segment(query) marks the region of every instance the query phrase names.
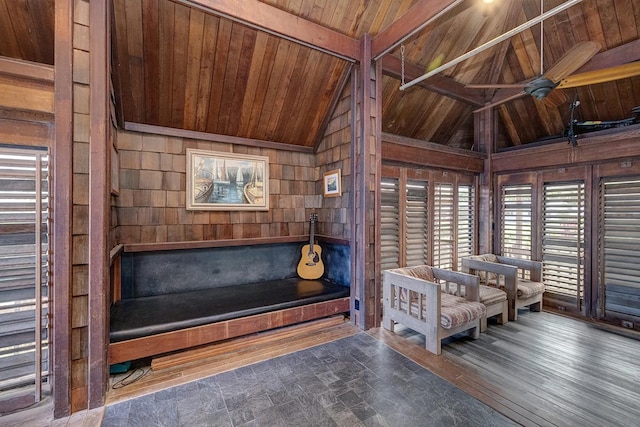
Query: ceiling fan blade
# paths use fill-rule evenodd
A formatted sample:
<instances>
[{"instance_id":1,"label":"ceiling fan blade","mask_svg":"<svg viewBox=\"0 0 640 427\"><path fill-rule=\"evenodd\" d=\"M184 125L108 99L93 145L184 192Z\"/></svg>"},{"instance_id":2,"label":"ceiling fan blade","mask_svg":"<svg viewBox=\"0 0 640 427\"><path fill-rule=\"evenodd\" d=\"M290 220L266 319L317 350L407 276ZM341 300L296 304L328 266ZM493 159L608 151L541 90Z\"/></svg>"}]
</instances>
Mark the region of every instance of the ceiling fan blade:
<instances>
[{"instance_id":1,"label":"ceiling fan blade","mask_svg":"<svg viewBox=\"0 0 640 427\"><path fill-rule=\"evenodd\" d=\"M515 99L517 99L526 95L527 95L527 93L523 91L507 97L493 102L484 106L473 111L473 113L476 113L487 110Z\"/></svg>"},{"instance_id":2,"label":"ceiling fan blade","mask_svg":"<svg viewBox=\"0 0 640 427\"><path fill-rule=\"evenodd\" d=\"M588 41L577 44L566 53L548 70L544 74L544 76L554 82L557 82L570 75L581 67L593 57L600 50L600 46L597 42Z\"/></svg>"},{"instance_id":3,"label":"ceiling fan blade","mask_svg":"<svg viewBox=\"0 0 640 427\"><path fill-rule=\"evenodd\" d=\"M525 83L517 83L513 84L469 84L465 85L466 88L481 89L490 89L513 88L522 88L527 84Z\"/></svg>"},{"instance_id":4,"label":"ceiling fan blade","mask_svg":"<svg viewBox=\"0 0 640 427\"><path fill-rule=\"evenodd\" d=\"M560 88L569 88L607 82L640 75L640 62L633 62L625 64L606 68L572 75L561 80L557 87Z\"/></svg>"}]
</instances>

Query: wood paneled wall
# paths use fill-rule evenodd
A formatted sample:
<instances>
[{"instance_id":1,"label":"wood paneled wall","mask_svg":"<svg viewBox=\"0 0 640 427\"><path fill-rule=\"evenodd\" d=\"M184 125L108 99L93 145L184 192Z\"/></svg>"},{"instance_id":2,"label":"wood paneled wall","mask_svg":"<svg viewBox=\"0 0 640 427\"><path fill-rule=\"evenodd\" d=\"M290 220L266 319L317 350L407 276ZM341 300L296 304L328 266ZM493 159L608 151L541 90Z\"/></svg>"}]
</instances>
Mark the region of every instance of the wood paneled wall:
<instances>
[{"instance_id":1,"label":"wood paneled wall","mask_svg":"<svg viewBox=\"0 0 640 427\"><path fill-rule=\"evenodd\" d=\"M308 232L308 219L310 214L321 207L322 197L317 191L317 183L320 178L314 154L244 146L235 144L201 141L180 137L125 131L120 130L117 136L118 153L120 162L120 193L117 199L118 242L124 244L255 238L302 235ZM267 156L270 164L270 207L268 211L187 211L185 207L186 201L186 148L194 148L221 152Z\"/></svg>"}]
</instances>

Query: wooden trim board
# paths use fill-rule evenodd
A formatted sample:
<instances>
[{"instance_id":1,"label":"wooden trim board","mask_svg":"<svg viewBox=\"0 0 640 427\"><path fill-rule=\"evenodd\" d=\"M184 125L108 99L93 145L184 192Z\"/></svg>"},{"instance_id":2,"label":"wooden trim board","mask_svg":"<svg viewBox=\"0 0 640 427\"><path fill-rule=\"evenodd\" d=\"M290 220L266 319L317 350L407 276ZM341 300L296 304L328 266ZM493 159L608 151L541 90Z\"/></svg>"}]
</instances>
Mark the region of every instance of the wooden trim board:
<instances>
[{"instance_id":1,"label":"wooden trim board","mask_svg":"<svg viewBox=\"0 0 640 427\"><path fill-rule=\"evenodd\" d=\"M349 311L349 297L344 298L250 316L174 331L109 344L109 363L113 364L140 359L146 357L202 345L231 338L321 318L340 313Z\"/></svg>"}]
</instances>

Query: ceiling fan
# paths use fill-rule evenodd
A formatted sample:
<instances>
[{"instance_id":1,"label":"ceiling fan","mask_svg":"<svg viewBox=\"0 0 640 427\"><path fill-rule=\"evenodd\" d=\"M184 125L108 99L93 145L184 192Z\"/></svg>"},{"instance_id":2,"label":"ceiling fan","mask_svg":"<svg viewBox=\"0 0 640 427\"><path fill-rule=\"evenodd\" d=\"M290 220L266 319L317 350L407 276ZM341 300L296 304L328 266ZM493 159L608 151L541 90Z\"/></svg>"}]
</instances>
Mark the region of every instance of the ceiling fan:
<instances>
[{"instance_id":1,"label":"ceiling fan","mask_svg":"<svg viewBox=\"0 0 640 427\"><path fill-rule=\"evenodd\" d=\"M559 89L583 86L606 82L640 75L640 62L633 62L577 74L572 74L590 60L600 49L600 44L589 41L577 44L572 48L546 72L535 78L527 81L515 84L470 84L465 86L472 88L489 89L512 88L522 88L520 92L491 103L475 111L482 111L521 97L527 95L532 96L539 100L546 98L555 88Z\"/></svg>"}]
</instances>

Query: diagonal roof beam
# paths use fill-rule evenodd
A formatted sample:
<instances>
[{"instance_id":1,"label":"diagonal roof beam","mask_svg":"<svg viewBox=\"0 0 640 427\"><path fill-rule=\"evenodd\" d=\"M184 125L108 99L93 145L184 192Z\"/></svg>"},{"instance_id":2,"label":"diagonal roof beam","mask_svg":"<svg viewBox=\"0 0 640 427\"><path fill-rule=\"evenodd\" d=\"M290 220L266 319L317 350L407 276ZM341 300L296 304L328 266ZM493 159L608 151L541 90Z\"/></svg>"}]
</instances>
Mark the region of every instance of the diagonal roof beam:
<instances>
[{"instance_id":1,"label":"diagonal roof beam","mask_svg":"<svg viewBox=\"0 0 640 427\"><path fill-rule=\"evenodd\" d=\"M388 26L372 39L372 58L377 60L383 55L387 53L407 39L464 1L465 0L421 0L404 13L401 17Z\"/></svg>"},{"instance_id":2,"label":"diagonal roof beam","mask_svg":"<svg viewBox=\"0 0 640 427\"><path fill-rule=\"evenodd\" d=\"M232 20L269 33L352 62L360 59L360 44L358 40L333 30L256 0L175 0L184 5L198 8L206 12Z\"/></svg>"},{"instance_id":3,"label":"diagonal roof beam","mask_svg":"<svg viewBox=\"0 0 640 427\"><path fill-rule=\"evenodd\" d=\"M420 82L418 85L426 89L474 106L480 106L484 105L484 98L479 91L467 88L462 84L457 82L451 78L440 75L436 75L427 81ZM401 59L393 55L387 54L382 57L382 65L383 73L400 80L402 71ZM409 79L413 79L423 74L424 67L405 61L405 78Z\"/></svg>"}]
</instances>

